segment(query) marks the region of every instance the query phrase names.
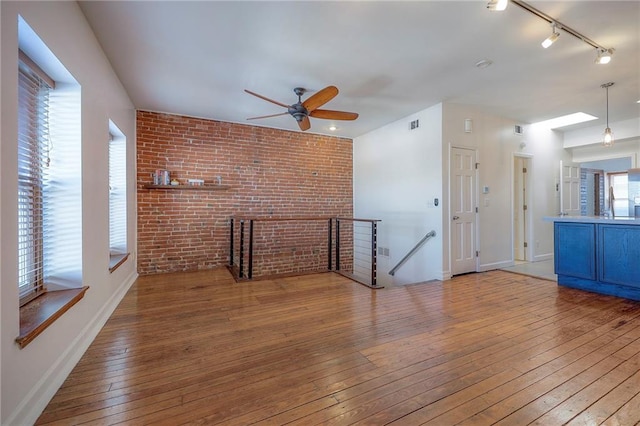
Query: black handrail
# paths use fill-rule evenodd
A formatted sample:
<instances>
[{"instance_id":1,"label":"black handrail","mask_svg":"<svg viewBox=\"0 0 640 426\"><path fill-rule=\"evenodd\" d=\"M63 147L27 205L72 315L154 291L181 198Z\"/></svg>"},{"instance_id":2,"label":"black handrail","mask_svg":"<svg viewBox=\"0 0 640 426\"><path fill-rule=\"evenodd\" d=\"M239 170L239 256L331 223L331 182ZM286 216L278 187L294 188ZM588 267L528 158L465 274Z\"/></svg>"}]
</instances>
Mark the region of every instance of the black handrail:
<instances>
[{"instance_id":1,"label":"black handrail","mask_svg":"<svg viewBox=\"0 0 640 426\"><path fill-rule=\"evenodd\" d=\"M378 220L337 217L300 217L278 218L237 218L232 217L229 222L230 226L229 261L229 266L233 273L240 279L246 279L250 280L254 278L254 266L255 222L315 221L325 220L327 224L327 271L335 271L372 288L382 288L377 285L377 224ZM340 262L341 254L340 221L365 222L371 222L371 256L370 283L364 282L351 274L340 271L341 266ZM237 271L234 267L235 263L235 239L236 221L240 221L239 232L239 253ZM248 222L248 250L245 250L245 222ZM335 252L333 248L335 242ZM335 255L335 264L333 259Z\"/></svg>"}]
</instances>

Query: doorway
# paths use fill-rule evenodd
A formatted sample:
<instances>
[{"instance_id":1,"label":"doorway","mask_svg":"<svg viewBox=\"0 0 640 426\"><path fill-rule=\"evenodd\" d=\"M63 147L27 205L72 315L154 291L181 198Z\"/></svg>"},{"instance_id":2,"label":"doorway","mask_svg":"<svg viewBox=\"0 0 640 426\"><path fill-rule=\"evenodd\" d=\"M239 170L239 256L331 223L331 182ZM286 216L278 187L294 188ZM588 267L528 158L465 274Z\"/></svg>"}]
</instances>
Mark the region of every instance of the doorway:
<instances>
[{"instance_id":1,"label":"doorway","mask_svg":"<svg viewBox=\"0 0 640 426\"><path fill-rule=\"evenodd\" d=\"M531 180L530 175L532 159L528 156L515 155L513 165L513 257L515 261L530 261L532 257L529 245L528 237L529 227L529 197L531 192L530 185Z\"/></svg>"},{"instance_id":2,"label":"doorway","mask_svg":"<svg viewBox=\"0 0 640 426\"><path fill-rule=\"evenodd\" d=\"M451 242L451 266L452 276L470 272L477 271L476 226L477 207L476 198L476 152L470 149L458 148L452 148L450 160L450 182Z\"/></svg>"}]
</instances>

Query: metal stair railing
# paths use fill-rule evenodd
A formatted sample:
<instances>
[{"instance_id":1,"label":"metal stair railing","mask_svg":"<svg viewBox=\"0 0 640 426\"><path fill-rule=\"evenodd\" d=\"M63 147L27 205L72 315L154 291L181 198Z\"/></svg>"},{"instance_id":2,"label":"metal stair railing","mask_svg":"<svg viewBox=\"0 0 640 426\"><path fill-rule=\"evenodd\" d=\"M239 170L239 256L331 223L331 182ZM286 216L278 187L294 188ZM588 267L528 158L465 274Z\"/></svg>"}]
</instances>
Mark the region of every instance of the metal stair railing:
<instances>
[{"instance_id":1,"label":"metal stair railing","mask_svg":"<svg viewBox=\"0 0 640 426\"><path fill-rule=\"evenodd\" d=\"M423 244L424 244L430 239L436 236L435 230L432 230L425 235L404 257L400 260L396 266L389 271L389 275L393 276L400 267L411 257L420 249Z\"/></svg>"}]
</instances>

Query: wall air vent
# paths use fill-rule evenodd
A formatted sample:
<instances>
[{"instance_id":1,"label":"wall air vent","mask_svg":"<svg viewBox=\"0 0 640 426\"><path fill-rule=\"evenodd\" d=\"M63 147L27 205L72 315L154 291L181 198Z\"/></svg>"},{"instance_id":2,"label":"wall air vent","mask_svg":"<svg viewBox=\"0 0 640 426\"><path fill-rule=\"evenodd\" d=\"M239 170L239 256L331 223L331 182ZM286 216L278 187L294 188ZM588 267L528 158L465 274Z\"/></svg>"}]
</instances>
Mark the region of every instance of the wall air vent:
<instances>
[{"instance_id":1,"label":"wall air vent","mask_svg":"<svg viewBox=\"0 0 640 426\"><path fill-rule=\"evenodd\" d=\"M409 129L412 130L417 129L419 126L419 120L417 119L410 122Z\"/></svg>"},{"instance_id":2,"label":"wall air vent","mask_svg":"<svg viewBox=\"0 0 640 426\"><path fill-rule=\"evenodd\" d=\"M524 133L524 127L521 125L515 125L514 128L514 133L518 135L523 135Z\"/></svg>"}]
</instances>

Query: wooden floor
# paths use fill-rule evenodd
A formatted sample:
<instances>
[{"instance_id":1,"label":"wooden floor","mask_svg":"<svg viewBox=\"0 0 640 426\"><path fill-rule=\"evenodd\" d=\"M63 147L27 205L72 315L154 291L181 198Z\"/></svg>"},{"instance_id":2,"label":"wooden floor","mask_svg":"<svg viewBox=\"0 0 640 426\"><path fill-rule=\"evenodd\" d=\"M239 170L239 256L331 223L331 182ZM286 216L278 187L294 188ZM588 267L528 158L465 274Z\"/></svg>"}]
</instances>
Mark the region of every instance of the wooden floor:
<instances>
[{"instance_id":1,"label":"wooden floor","mask_svg":"<svg viewBox=\"0 0 640 426\"><path fill-rule=\"evenodd\" d=\"M640 419L640 303L558 287L552 282L501 271L465 275L449 281L373 290L331 273L238 284L223 270L143 277L138 280L39 419L38 424L141 424L310 425L352 424L373 425L533 424L548 425L635 425Z\"/></svg>"}]
</instances>

